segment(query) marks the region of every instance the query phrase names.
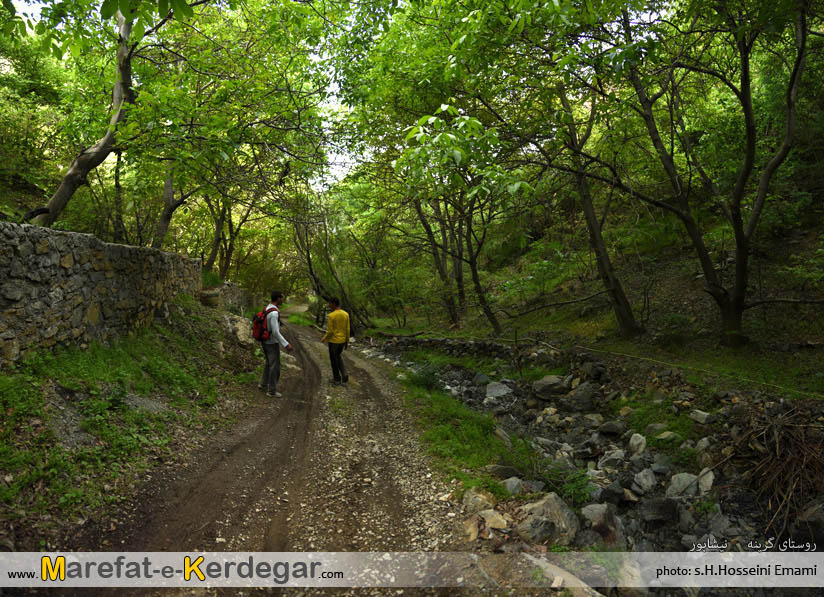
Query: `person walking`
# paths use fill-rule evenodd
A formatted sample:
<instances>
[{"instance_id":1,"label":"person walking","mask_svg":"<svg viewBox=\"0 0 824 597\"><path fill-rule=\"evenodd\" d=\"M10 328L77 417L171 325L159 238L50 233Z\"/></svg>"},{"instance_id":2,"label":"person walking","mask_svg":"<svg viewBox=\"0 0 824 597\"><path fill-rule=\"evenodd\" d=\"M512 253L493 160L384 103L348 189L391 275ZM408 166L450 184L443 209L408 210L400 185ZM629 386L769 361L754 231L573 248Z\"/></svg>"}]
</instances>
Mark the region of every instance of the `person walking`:
<instances>
[{"instance_id":1,"label":"person walking","mask_svg":"<svg viewBox=\"0 0 824 597\"><path fill-rule=\"evenodd\" d=\"M350 322L348 313L340 307L340 302L338 298L334 297L329 299L328 306L330 310L327 321L327 331L320 341L328 343L330 359L333 376L332 383L338 385L349 382L342 356L342 351L347 348L350 337Z\"/></svg>"},{"instance_id":2,"label":"person walking","mask_svg":"<svg viewBox=\"0 0 824 597\"><path fill-rule=\"evenodd\" d=\"M265 366L259 389L266 390L267 396L280 398L281 394L276 391L280 373L280 347L282 346L291 353L293 347L283 336L280 331L280 324L279 309L284 299L283 292L275 290L271 294L271 301L265 310L267 312L266 323L270 333L269 339L261 343L265 358Z\"/></svg>"}]
</instances>

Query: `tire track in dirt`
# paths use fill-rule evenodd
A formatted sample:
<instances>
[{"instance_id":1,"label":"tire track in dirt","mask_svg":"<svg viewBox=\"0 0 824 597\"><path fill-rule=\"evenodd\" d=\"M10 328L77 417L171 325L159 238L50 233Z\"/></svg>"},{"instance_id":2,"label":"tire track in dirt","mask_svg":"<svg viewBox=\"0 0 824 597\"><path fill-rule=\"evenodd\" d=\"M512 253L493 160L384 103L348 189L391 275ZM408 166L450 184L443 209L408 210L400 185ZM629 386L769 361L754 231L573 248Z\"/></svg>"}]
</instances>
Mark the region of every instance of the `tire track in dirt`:
<instances>
[{"instance_id":1,"label":"tire track in dirt","mask_svg":"<svg viewBox=\"0 0 824 597\"><path fill-rule=\"evenodd\" d=\"M121 540L122 548L131 551L169 551L239 549L262 550L266 547L259 522L264 518L277 517L279 501L273 498L298 482L293 476L302 470L301 463L305 456L317 385L317 366L305 353L298 340L294 354L302 374L284 367L280 388L284 396L264 404L240 424L194 457L186 472L168 480L165 487L152 483L138 501L137 526ZM290 361L284 354L284 365Z\"/></svg>"}]
</instances>

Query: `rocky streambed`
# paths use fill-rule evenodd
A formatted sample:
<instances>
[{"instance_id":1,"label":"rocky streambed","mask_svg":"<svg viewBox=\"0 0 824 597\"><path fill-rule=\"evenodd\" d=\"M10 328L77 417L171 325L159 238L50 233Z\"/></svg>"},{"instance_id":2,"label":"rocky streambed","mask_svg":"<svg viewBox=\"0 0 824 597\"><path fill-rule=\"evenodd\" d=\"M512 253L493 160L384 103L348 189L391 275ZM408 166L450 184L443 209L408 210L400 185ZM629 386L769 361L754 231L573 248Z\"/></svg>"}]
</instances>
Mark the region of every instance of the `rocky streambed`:
<instances>
[{"instance_id":1,"label":"rocky streambed","mask_svg":"<svg viewBox=\"0 0 824 597\"><path fill-rule=\"evenodd\" d=\"M485 471L500 480L512 498L500 502L484 491L470 490L464 496L464 539L501 549L504 544L519 543L550 550L600 549L649 552L705 550L747 551L751 544L820 546L824 551L824 504L820 479L791 469L790 452L809 451L807 461L813 471L821 462L823 412L818 402L804 399L789 401L731 389L711 392L688 382L678 369L602 360L590 353L537 346L518 349L491 342L399 338L362 349L364 354L417 372L428 365L408 360L408 350L424 348L462 357L506 357L525 369L538 366L566 372L531 381L502 378L454 365L427 369L442 389L473 408L495 415L497 436L507 441L515 434L526 439L542 459L541 471L556 471L568 484L555 486L542 474L493 464ZM773 500L783 480L798 485L780 505ZM663 421L644 424L644 416L651 412L667 413ZM803 427L802 437L788 438Z\"/></svg>"}]
</instances>

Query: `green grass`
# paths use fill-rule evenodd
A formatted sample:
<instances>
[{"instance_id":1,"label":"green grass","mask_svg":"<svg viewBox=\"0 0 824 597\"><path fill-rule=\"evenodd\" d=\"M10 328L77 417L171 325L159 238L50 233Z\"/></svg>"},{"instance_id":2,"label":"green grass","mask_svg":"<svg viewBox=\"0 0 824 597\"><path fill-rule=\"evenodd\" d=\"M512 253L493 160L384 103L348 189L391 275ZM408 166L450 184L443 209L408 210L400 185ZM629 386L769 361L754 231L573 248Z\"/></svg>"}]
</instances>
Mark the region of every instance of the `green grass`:
<instances>
[{"instance_id":1,"label":"green grass","mask_svg":"<svg viewBox=\"0 0 824 597\"><path fill-rule=\"evenodd\" d=\"M697 385L707 394L717 389L756 387L761 390L782 394L790 397L809 396L824 398L824 377L814 352L808 355L768 353L746 347L739 349L720 347L709 349L700 346L682 345L655 346L616 339L612 339L599 345L599 349L642 359L652 359L663 366L675 367L683 370L688 381Z\"/></svg>"},{"instance_id":2,"label":"green grass","mask_svg":"<svg viewBox=\"0 0 824 597\"><path fill-rule=\"evenodd\" d=\"M308 316L304 313L290 313L287 320L289 324L292 324L301 326L310 327L314 325L314 321Z\"/></svg>"},{"instance_id":3,"label":"green grass","mask_svg":"<svg viewBox=\"0 0 824 597\"><path fill-rule=\"evenodd\" d=\"M202 270L202 284L203 288L207 288L224 285L224 281L217 272L212 271L208 270Z\"/></svg>"},{"instance_id":4,"label":"green grass","mask_svg":"<svg viewBox=\"0 0 824 597\"><path fill-rule=\"evenodd\" d=\"M174 427L184 424L196 424L211 417L210 408L216 404L220 370L203 366L211 357L203 348L202 339L215 331L197 320L197 311L176 315L181 323L198 331L201 337L186 337L163 326L153 326L133 336L116 340L109 346L94 344L86 350L67 348L30 353L14 368L0 372L0 469L4 475L4 482L0 483L0 504L15 517L50 511L63 517L93 509L123 493L105 490L104 486L116 487L124 471L138 471L148 466L153 457L169 457ZM130 395L141 396L166 405L165 409L152 411L130 406ZM58 436L70 431L73 439L64 445ZM71 423L64 420L60 412L72 412Z\"/></svg>"},{"instance_id":5,"label":"green grass","mask_svg":"<svg viewBox=\"0 0 824 597\"><path fill-rule=\"evenodd\" d=\"M406 391L407 404L416 414L421 430L421 436L439 468L462 483L463 488L480 487L503 499L509 497L502 484L483 473L482 469L489 464L501 464L515 467L531 479L544 481L550 489L575 507L590 502L590 484L585 470L569 470L541 458L524 438L511 435L511 447L495 434L496 422L492 416L475 411L450 395L438 389L434 373L436 368L431 362L422 370L406 375L403 380ZM441 365L453 363L451 358L436 359Z\"/></svg>"},{"instance_id":6,"label":"green grass","mask_svg":"<svg viewBox=\"0 0 824 597\"><path fill-rule=\"evenodd\" d=\"M536 381L547 375L565 375L566 369L562 367L554 367L538 366L518 368L509 360L502 358L496 358L469 356L458 356L450 355L433 350L420 348L406 352L408 359L425 365L427 370L411 375L428 378L434 382L434 377L430 372L449 366L456 366L472 371L486 374L491 377L506 378L515 378Z\"/></svg>"}]
</instances>

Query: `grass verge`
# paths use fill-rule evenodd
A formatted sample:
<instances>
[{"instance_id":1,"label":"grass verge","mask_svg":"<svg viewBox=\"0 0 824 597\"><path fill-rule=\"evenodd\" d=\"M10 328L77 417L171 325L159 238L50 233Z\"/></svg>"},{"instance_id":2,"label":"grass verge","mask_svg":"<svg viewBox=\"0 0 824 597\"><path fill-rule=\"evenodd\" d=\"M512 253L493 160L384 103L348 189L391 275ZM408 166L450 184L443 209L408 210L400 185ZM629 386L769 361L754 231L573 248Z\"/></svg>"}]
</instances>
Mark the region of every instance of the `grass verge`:
<instances>
[{"instance_id":1,"label":"grass verge","mask_svg":"<svg viewBox=\"0 0 824 597\"><path fill-rule=\"evenodd\" d=\"M32 352L13 369L0 372L0 472L0 501L5 525L21 519L34 527L47 520L67 520L87 516L101 506L125 496L136 474L156 462L173 458L179 430L194 426L217 424L219 403L225 388L240 381L223 366L211 347L223 335L218 323L190 298L180 298L169 321L149 327L134 336L117 339L109 345L95 344L88 349L70 348Z\"/></svg>"},{"instance_id":2,"label":"grass verge","mask_svg":"<svg viewBox=\"0 0 824 597\"><path fill-rule=\"evenodd\" d=\"M474 487L482 487L500 499L511 497L502 485L483 471L484 467L491 464L511 466L519 470L530 479L544 481L551 491L555 491L572 506L581 505L589 501L590 483L584 470L568 469L542 458L524 437L510 436L509 443L496 434L497 423L491 415L478 412L438 388L434 369L431 365L419 371L401 376L406 392L406 403L416 413L422 437L436 465L446 474L460 481L464 490ZM449 358L445 363L452 364Z\"/></svg>"}]
</instances>

